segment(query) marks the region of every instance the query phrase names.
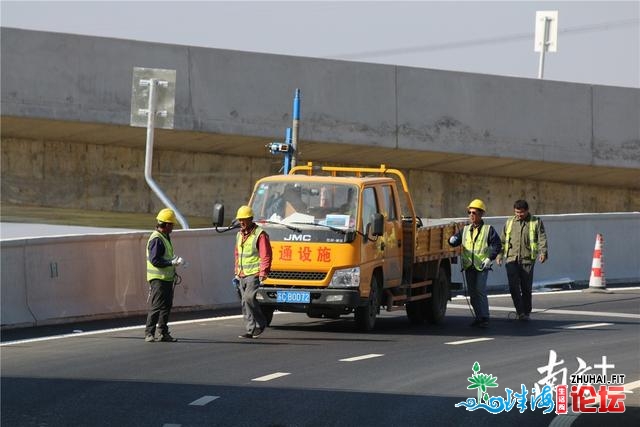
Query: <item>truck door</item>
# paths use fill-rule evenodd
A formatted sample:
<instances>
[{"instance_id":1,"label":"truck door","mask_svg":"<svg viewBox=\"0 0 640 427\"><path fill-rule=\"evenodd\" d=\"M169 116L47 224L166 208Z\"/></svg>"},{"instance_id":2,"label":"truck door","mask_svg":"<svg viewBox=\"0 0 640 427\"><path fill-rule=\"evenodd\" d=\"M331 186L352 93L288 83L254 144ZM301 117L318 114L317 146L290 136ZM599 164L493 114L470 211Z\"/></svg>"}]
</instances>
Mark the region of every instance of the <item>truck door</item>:
<instances>
[{"instance_id":1,"label":"truck door","mask_svg":"<svg viewBox=\"0 0 640 427\"><path fill-rule=\"evenodd\" d=\"M376 195L375 187L366 187L362 193L362 216L361 220L362 224L362 231L371 237L370 225L374 214L379 212L379 204ZM363 243L361 255L363 263L376 261L384 257L384 251L380 249L381 238L378 238L378 241L371 241L367 239L363 239Z\"/></svg>"},{"instance_id":2,"label":"truck door","mask_svg":"<svg viewBox=\"0 0 640 427\"><path fill-rule=\"evenodd\" d=\"M382 195L381 200L382 213L385 219L385 229L384 236L382 236L385 261L384 275L388 286L395 286L400 285L402 278L402 222L398 215L397 200L397 196L392 185L383 185L381 188Z\"/></svg>"},{"instance_id":3,"label":"truck door","mask_svg":"<svg viewBox=\"0 0 640 427\"><path fill-rule=\"evenodd\" d=\"M381 213L385 218L384 235L378 237L375 242L365 241L363 248L363 260L375 260L384 259L383 268L385 287L394 286L401 284L402 274L402 258L401 231L397 227L397 210L393 193L392 185L380 187L370 187L363 189L362 212L363 229L367 231L367 224L370 224L373 213ZM390 202L385 201L385 195L392 200ZM391 219L395 217L395 221Z\"/></svg>"}]
</instances>

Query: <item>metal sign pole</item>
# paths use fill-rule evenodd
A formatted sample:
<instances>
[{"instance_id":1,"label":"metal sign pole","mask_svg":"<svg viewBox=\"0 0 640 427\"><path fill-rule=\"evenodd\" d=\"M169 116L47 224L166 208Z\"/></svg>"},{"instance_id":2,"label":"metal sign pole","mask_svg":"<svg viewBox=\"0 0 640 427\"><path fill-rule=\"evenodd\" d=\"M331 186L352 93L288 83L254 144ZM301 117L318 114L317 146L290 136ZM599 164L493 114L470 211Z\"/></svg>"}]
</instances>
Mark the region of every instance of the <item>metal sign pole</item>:
<instances>
[{"instance_id":1,"label":"metal sign pole","mask_svg":"<svg viewBox=\"0 0 640 427\"><path fill-rule=\"evenodd\" d=\"M150 176L153 154L154 131L155 127L156 103L156 93L155 86L156 82L153 78L147 81L149 88L149 94L147 114L147 130L145 160L145 179L147 176L147 169ZM144 85L144 81L140 81L141 85Z\"/></svg>"},{"instance_id":2,"label":"metal sign pole","mask_svg":"<svg viewBox=\"0 0 640 427\"><path fill-rule=\"evenodd\" d=\"M189 229L188 223L173 203L164 193L152 177L154 133L156 126L167 129L172 129L175 105L175 70L151 69L138 67L134 67L132 92L131 115L130 125L141 127L146 126L147 130L144 174L146 182L166 207L172 209L183 229Z\"/></svg>"},{"instance_id":3,"label":"metal sign pole","mask_svg":"<svg viewBox=\"0 0 640 427\"><path fill-rule=\"evenodd\" d=\"M544 68L544 64L545 54L548 48L548 38L550 19L549 17L544 17L544 34L542 43L542 47L540 53L539 61L538 78L541 79L543 78Z\"/></svg>"},{"instance_id":4,"label":"metal sign pole","mask_svg":"<svg viewBox=\"0 0 640 427\"><path fill-rule=\"evenodd\" d=\"M156 112L156 85L166 85L167 82L159 81L155 79L148 79L149 89L149 101L147 113L147 133L145 159L145 180L150 187L163 203L167 207L173 210L177 218L183 229L189 229L188 223L173 203L164 193L154 180L152 176L153 152L154 136ZM148 84L144 81L141 81L141 84Z\"/></svg>"}]
</instances>

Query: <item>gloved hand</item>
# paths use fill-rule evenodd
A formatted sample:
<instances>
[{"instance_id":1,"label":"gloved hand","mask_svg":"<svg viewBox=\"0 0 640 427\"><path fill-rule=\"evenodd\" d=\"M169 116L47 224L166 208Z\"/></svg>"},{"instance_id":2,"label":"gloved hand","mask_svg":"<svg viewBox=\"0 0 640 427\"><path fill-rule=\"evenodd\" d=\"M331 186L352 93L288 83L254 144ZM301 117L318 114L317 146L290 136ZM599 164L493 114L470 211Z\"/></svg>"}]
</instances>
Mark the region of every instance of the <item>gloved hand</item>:
<instances>
[{"instance_id":1,"label":"gloved hand","mask_svg":"<svg viewBox=\"0 0 640 427\"><path fill-rule=\"evenodd\" d=\"M492 261L488 258L486 258L482 263L482 270L485 270L491 267Z\"/></svg>"},{"instance_id":2,"label":"gloved hand","mask_svg":"<svg viewBox=\"0 0 640 427\"><path fill-rule=\"evenodd\" d=\"M260 276L259 278L259 282L260 286L262 286L266 277Z\"/></svg>"},{"instance_id":3,"label":"gloved hand","mask_svg":"<svg viewBox=\"0 0 640 427\"><path fill-rule=\"evenodd\" d=\"M171 261L172 265L176 266L183 265L184 263L184 261L182 257L176 256Z\"/></svg>"},{"instance_id":4,"label":"gloved hand","mask_svg":"<svg viewBox=\"0 0 640 427\"><path fill-rule=\"evenodd\" d=\"M235 276L232 280L232 285L234 288L239 298L242 299L242 295L240 289L240 281L238 276Z\"/></svg>"}]
</instances>

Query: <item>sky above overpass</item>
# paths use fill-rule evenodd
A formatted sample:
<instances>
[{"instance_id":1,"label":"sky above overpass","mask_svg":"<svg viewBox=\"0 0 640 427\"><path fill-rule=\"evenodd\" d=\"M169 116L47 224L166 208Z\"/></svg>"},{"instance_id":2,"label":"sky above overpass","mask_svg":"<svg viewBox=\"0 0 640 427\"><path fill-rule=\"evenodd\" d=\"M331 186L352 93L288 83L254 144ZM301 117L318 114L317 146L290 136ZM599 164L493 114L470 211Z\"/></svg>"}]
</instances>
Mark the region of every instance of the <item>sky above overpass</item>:
<instances>
[{"instance_id":1,"label":"sky above overpass","mask_svg":"<svg viewBox=\"0 0 640 427\"><path fill-rule=\"evenodd\" d=\"M492 1L420 1L397 2L385 1L282 1L187 2L165 1L21 1L1 1L1 25L8 27L237 50L345 60L531 78L537 78L539 54L534 51L535 13L539 10L558 10L558 52L545 55L544 79L640 88L640 1Z\"/></svg>"}]
</instances>

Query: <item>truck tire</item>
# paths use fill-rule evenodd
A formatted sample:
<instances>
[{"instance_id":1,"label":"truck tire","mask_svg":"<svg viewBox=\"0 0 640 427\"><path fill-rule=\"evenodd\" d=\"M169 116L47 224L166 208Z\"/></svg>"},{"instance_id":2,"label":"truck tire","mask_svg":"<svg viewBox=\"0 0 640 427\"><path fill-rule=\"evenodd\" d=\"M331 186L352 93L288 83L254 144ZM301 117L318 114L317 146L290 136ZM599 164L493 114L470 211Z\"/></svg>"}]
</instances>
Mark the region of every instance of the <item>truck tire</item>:
<instances>
[{"instance_id":1,"label":"truck tire","mask_svg":"<svg viewBox=\"0 0 640 427\"><path fill-rule=\"evenodd\" d=\"M422 325L425 321L424 313L425 311L425 300L420 300L416 301L411 301L405 304L406 312L407 316L410 322L415 325Z\"/></svg>"},{"instance_id":2,"label":"truck tire","mask_svg":"<svg viewBox=\"0 0 640 427\"><path fill-rule=\"evenodd\" d=\"M270 326L272 321L275 309L270 307L263 307L265 306L261 307L262 312L266 320L266 326Z\"/></svg>"},{"instance_id":3,"label":"truck tire","mask_svg":"<svg viewBox=\"0 0 640 427\"><path fill-rule=\"evenodd\" d=\"M372 277L370 288L370 294L366 305L355 309L355 320L357 329L363 332L367 332L373 330L375 323L379 307L379 290L376 275Z\"/></svg>"},{"instance_id":4,"label":"truck tire","mask_svg":"<svg viewBox=\"0 0 640 427\"><path fill-rule=\"evenodd\" d=\"M447 271L441 266L439 269L437 277L434 280L431 291L432 295L431 299L427 300L425 306L425 316L428 321L433 324L438 324L444 319L446 311L447 303L449 299L450 280Z\"/></svg>"}]
</instances>

